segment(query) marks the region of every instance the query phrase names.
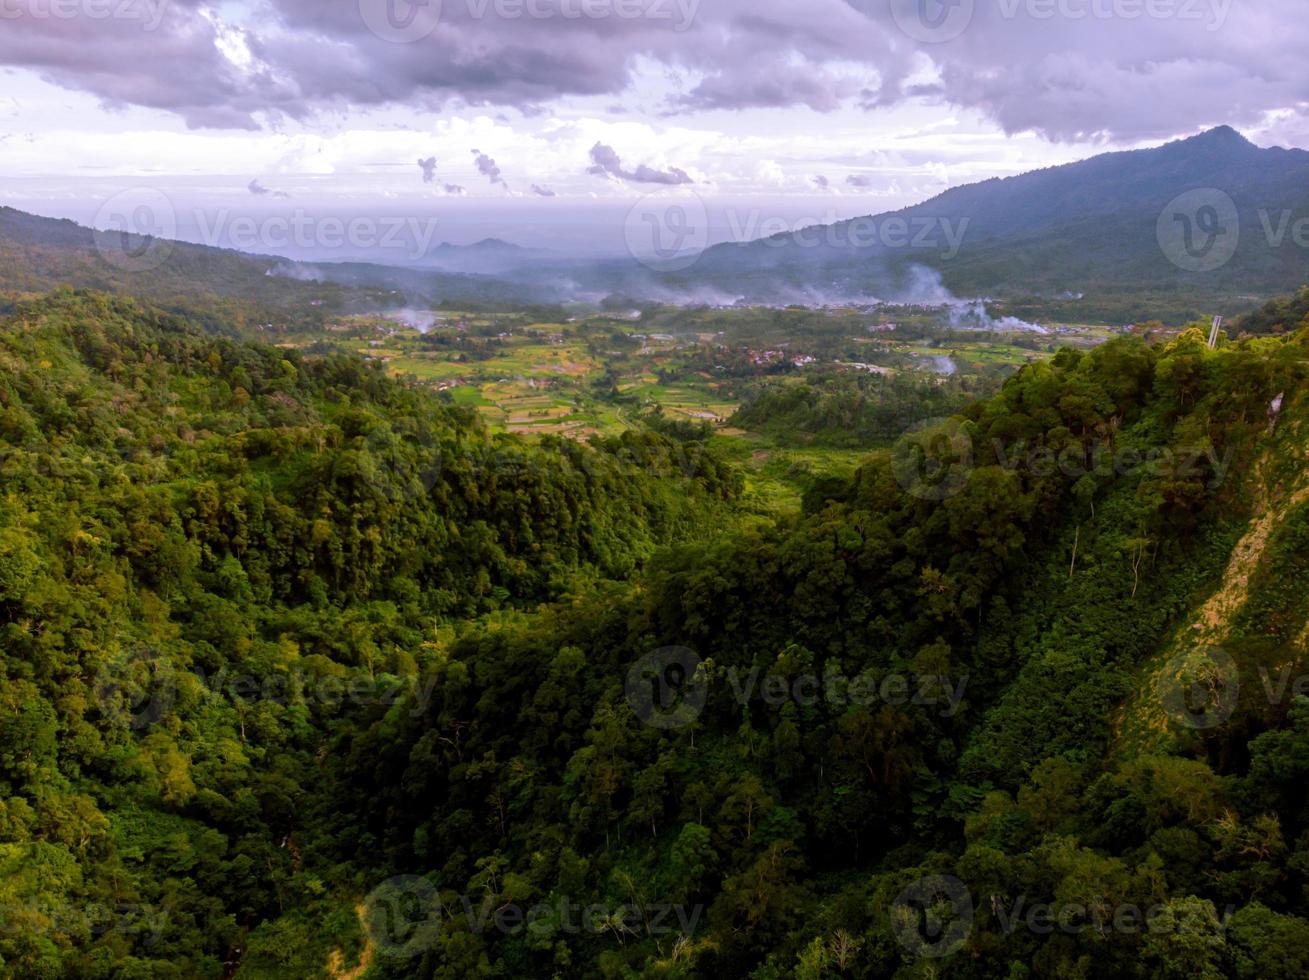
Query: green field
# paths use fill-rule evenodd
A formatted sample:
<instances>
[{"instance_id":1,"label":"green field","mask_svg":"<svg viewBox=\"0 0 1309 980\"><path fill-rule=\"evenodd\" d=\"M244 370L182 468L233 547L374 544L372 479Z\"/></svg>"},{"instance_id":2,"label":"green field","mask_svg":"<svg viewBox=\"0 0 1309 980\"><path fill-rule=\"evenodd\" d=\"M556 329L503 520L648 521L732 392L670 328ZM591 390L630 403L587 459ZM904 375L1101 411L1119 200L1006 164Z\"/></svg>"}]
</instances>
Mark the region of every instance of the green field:
<instances>
[{"instance_id":1,"label":"green field","mask_svg":"<svg viewBox=\"0 0 1309 980\"><path fill-rule=\"evenodd\" d=\"M763 514L797 508L804 492L817 478L849 474L876 444L858 448L833 448L831 441L796 433L749 431L732 421L746 398L760 387L812 384L811 373L915 378L927 385L971 377L980 385L994 385L1026 364L1050 358L1057 346L1092 347L1114 335L1108 327L1062 327L1047 335L957 332L919 312L904 314L897 330L870 332L870 314L856 310L693 310L665 308L634 318L593 312L548 322L518 314L475 314L454 310L435 311L435 325L426 333L387 317L347 317L323 334L294 337L291 347L341 346L384 365L388 373L442 393L458 404L473 407L490 430L528 437L561 436L583 442L636 427L653 410L670 421L707 426L719 451L738 463L746 475L750 506ZM949 358L955 370L947 380L940 358Z\"/></svg>"}]
</instances>

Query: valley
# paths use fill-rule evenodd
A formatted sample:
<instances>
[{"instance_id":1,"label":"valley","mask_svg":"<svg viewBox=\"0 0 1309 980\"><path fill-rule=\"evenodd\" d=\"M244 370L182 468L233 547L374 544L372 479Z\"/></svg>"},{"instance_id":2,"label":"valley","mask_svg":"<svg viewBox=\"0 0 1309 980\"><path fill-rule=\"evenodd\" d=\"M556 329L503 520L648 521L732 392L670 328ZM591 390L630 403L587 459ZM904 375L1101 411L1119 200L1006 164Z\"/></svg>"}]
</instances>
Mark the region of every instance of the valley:
<instances>
[{"instance_id":1,"label":"valley","mask_svg":"<svg viewBox=\"0 0 1309 980\"><path fill-rule=\"evenodd\" d=\"M388 373L476 409L490 430L528 437L559 436L583 442L647 426L652 415L690 430L698 429L745 470L752 496L797 507L803 490L814 477L849 474L862 453L890 442L893 421L881 431L835 433L830 427L783 431L784 421L764 421L740 410L766 394L770 399L828 384L832 376L865 381L851 397L898 404L909 422L917 417L906 403L917 392L937 410L992 391L1021 366L1052 358L1057 347L1091 348L1126 331L1096 326L1052 325L1046 333L955 329L945 312L936 308L705 309L656 306L620 313L561 309L553 322L523 314L439 310L397 317L350 317L280 339L279 345L301 350L345 349L384 366Z\"/></svg>"},{"instance_id":2,"label":"valley","mask_svg":"<svg viewBox=\"0 0 1309 980\"><path fill-rule=\"evenodd\" d=\"M0 979L28 980L1298 980L1309 975L1309 169L1297 19L1230 10L1247 35L1236 59L1220 22L1194 47L1158 44L1159 5L1095 51L1102 23L1021 6L919 5L674 3L677 24L650 25L657 11L601 5L243 4L161 6L142 41L126 6L107 21L19 1L1 32L1 165L17 170L0 206ZM1242 102L1249 135L1209 118L1222 100ZM1028 56L1066 33L1073 51Z\"/></svg>"}]
</instances>

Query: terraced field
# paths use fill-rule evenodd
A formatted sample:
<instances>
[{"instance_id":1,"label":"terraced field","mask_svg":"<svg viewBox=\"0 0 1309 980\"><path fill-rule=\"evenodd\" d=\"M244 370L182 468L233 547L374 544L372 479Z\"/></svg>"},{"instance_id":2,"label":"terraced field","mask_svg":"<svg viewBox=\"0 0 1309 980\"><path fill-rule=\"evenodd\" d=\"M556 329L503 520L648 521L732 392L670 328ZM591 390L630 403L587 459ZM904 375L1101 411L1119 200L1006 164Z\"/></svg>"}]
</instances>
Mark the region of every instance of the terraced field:
<instances>
[{"instance_id":1,"label":"terraced field","mask_svg":"<svg viewBox=\"0 0 1309 980\"><path fill-rule=\"evenodd\" d=\"M390 374L411 378L475 409L491 430L533 437L560 436L584 442L640 425L639 417L655 408L671 421L710 424L718 446L740 464L748 479L747 496L760 514L798 507L803 492L817 477L850 473L868 451L798 446L795 442L729 425L754 384L807 384L809 367L848 372L874 369L886 376L977 376L998 379L1028 363L1051 357L1046 341L1090 346L1110 336L1103 328L1069 328L1039 339L1027 334L970 336L913 321L907 334L868 333L867 316L855 310L814 312L738 311L667 311L642 319L593 313L557 322L534 321L520 315L441 311L426 332L394 319L359 317L344 320L328 339L384 364ZM322 335L298 340L306 346L323 341Z\"/></svg>"}]
</instances>

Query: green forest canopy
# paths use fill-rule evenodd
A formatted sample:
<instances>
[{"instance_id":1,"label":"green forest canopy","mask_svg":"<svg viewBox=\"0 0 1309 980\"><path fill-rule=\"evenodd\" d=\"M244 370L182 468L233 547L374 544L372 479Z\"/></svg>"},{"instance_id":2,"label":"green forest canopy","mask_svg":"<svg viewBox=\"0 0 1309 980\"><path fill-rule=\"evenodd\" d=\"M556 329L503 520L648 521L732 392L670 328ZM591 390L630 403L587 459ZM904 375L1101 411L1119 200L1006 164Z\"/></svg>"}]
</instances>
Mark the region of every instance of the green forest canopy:
<instances>
[{"instance_id":1,"label":"green forest canopy","mask_svg":"<svg viewBox=\"0 0 1309 980\"><path fill-rule=\"evenodd\" d=\"M1305 329L1208 348L1196 331L1154 348L1131 336L1023 368L997 395L870 458L852 479L816 486L802 512L767 524L739 519L740 474L694 434L638 431L591 445L488 436L471 412L394 381L366 362L217 338L125 299L64 291L20 305L0 327L0 967L17 977L259 977L344 975L361 960L370 977L1303 976L1309 968L1309 702L1262 696L1261 677L1303 672L1309 602ZM1259 515L1272 515L1244 588L1211 624L1239 672L1239 695L1209 727L1156 721L1155 696L1204 599L1220 588L1234 545ZM703 697L679 726L647 724L627 682L644 657L673 648L691 670L680 689ZM824 678L818 698L739 693L750 672L785 683ZM906 918L912 901L935 901L953 928L934 946ZM1158 929L1124 929L1100 910L1153 909ZM1067 914L1067 928L1032 924L1032 906ZM888 697L888 677L930 697ZM530 929L505 910L544 909ZM570 910L598 910L582 928Z\"/></svg>"}]
</instances>

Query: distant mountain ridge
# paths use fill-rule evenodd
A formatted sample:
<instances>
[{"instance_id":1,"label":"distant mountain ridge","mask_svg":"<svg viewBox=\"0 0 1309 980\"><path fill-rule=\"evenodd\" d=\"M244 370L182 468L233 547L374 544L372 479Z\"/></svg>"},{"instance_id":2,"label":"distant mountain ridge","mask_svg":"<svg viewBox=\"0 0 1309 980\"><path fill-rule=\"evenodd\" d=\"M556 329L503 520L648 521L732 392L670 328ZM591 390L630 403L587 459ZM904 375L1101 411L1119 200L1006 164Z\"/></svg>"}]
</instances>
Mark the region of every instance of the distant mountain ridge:
<instances>
[{"instance_id":1,"label":"distant mountain ridge","mask_svg":"<svg viewBox=\"0 0 1309 980\"><path fill-rule=\"evenodd\" d=\"M213 329L231 331L264 323L311 322L348 313L369 312L421 302L470 302L523 301L531 298L527 290L478 273L480 263L473 261L465 268L445 267L409 269L366 263L312 263L185 242L129 236L123 241L65 219L42 217L0 205L0 293L35 294L61 286L93 289L141 298L168 311L184 314ZM472 248L484 247L501 254L519 247L490 239ZM142 262L114 261L124 247L142 257ZM154 246L166 250L152 257Z\"/></svg>"},{"instance_id":2,"label":"distant mountain ridge","mask_svg":"<svg viewBox=\"0 0 1309 980\"><path fill-rule=\"evenodd\" d=\"M433 254L450 253L489 252L499 252L518 253L532 251L521 246L495 237L489 237L467 245L457 245L447 241L442 243L433 250Z\"/></svg>"},{"instance_id":3,"label":"distant mountain ridge","mask_svg":"<svg viewBox=\"0 0 1309 980\"><path fill-rule=\"evenodd\" d=\"M1309 151L1258 147L1226 125L1200 135L1149 149L1108 153L1079 162L953 188L923 203L897 211L742 244L728 243L708 249L682 279L734 288L747 295L798 289L889 293L912 288L906 269L915 265L936 269L949 289L972 295L1028 295L1068 291L1196 289L1214 294L1289 292L1309 278L1309 251L1285 236L1277 247L1267 239L1266 223L1275 229L1284 216L1309 219ZM1219 203L1229 197L1239 218L1239 242L1229 260L1216 269L1194 271L1172 262L1159 241L1161 216L1181 195L1198 190ZM873 228L895 219L906 221L920 242L902 245L894 236ZM944 230L956 231L966 222L956 255Z\"/></svg>"},{"instance_id":4,"label":"distant mountain ridge","mask_svg":"<svg viewBox=\"0 0 1309 980\"><path fill-rule=\"evenodd\" d=\"M510 271L545 258L549 253L541 249L528 248L494 237L489 237L467 245L456 245L445 241L429 251L420 265L432 265L444 271L488 275L493 275Z\"/></svg>"},{"instance_id":5,"label":"distant mountain ridge","mask_svg":"<svg viewBox=\"0 0 1309 980\"><path fill-rule=\"evenodd\" d=\"M1225 126L1151 149L1107 153L1074 163L956 187L911 207L747 242L716 245L697 256L679 253L671 268L651 268L632 259L584 260L489 237L464 246L443 241L417 262L400 267L366 262L302 262L177 242L167 263L143 273L122 272L97 253L94 231L72 223L0 207L0 291L33 292L64 284L132 294L196 316L195 296L260 303L263 309L302 307L317 300L333 311L428 302L618 302L729 303L735 301L815 304L873 299L929 303L948 296L990 297L1012 303L1061 301L1061 315L1134 318L1157 300L1184 320L1204 312L1239 314L1275 295L1293 293L1309 278L1309 151L1259 147Z\"/></svg>"}]
</instances>

